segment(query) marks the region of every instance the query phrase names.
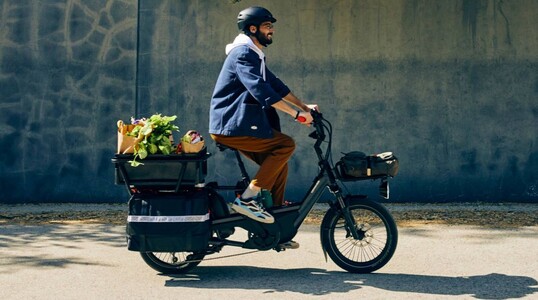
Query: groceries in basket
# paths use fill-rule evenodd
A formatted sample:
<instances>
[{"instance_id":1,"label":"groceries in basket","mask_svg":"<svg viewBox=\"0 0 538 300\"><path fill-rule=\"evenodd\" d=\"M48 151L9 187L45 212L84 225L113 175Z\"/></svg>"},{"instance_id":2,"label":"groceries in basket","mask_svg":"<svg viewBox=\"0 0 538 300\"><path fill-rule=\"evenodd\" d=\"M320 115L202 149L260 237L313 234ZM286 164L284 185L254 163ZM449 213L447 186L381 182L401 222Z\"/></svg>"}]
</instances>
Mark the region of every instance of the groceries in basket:
<instances>
[{"instance_id":1,"label":"groceries in basket","mask_svg":"<svg viewBox=\"0 0 538 300\"><path fill-rule=\"evenodd\" d=\"M125 124L121 119L117 123L118 130L117 134L118 138L117 151L118 154L130 154L134 153L136 145L143 139L143 135L142 135L139 130L139 134L135 136L135 132L134 134L133 131L136 125L132 124Z\"/></svg>"},{"instance_id":2,"label":"groceries in basket","mask_svg":"<svg viewBox=\"0 0 538 300\"><path fill-rule=\"evenodd\" d=\"M163 116L160 114L154 114L149 118L137 119L131 118L131 125L125 125L120 119L118 122L118 154L134 154L133 161L130 161L131 165L135 167L143 163L139 162L151 154L170 154L174 152L175 148L173 144L172 133L175 131L179 131L179 127L173 124L178 116Z\"/></svg>"},{"instance_id":3,"label":"groceries in basket","mask_svg":"<svg viewBox=\"0 0 538 300\"><path fill-rule=\"evenodd\" d=\"M204 141L203 137L195 130L190 130L182 137L181 142L178 146L177 152L180 153L180 152L187 153L197 153L201 151L204 147L205 142Z\"/></svg>"}]
</instances>

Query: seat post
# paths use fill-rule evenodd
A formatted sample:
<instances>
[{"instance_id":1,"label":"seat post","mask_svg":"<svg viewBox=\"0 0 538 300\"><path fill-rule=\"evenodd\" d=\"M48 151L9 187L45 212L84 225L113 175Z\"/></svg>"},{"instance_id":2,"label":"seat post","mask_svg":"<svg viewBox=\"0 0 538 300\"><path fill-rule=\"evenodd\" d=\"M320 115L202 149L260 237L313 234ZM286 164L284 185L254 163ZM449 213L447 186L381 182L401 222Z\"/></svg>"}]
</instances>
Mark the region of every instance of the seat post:
<instances>
[{"instance_id":1,"label":"seat post","mask_svg":"<svg viewBox=\"0 0 538 300\"><path fill-rule=\"evenodd\" d=\"M249 183L250 185L250 179L243 162L240 154L238 150L236 149L231 149L234 153L236 157L237 162L240 169L242 178L241 180L247 187Z\"/></svg>"},{"instance_id":2,"label":"seat post","mask_svg":"<svg viewBox=\"0 0 538 300\"><path fill-rule=\"evenodd\" d=\"M240 152L236 149L220 143L217 143L217 147L218 147L220 151L224 151L227 149L233 151L237 161L237 163L240 169L241 173L241 177L242 177L240 181L241 184L243 189L247 187L250 183L250 178L248 174L244 164L241 157Z\"/></svg>"}]
</instances>

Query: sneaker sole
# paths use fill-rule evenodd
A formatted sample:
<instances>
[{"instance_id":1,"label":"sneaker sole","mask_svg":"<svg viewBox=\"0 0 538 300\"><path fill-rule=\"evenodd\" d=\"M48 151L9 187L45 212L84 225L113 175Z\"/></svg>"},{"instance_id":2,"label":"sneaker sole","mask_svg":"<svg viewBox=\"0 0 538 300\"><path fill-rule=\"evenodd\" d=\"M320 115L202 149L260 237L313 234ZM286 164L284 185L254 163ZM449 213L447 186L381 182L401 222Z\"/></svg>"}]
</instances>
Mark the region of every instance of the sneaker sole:
<instances>
[{"instance_id":1,"label":"sneaker sole","mask_svg":"<svg viewBox=\"0 0 538 300\"><path fill-rule=\"evenodd\" d=\"M233 204L232 205L232 209L238 213L251 219L261 223L270 224L274 223L274 218L272 219L266 219L260 218L254 215L253 215L251 211L240 206Z\"/></svg>"},{"instance_id":2,"label":"sneaker sole","mask_svg":"<svg viewBox=\"0 0 538 300\"><path fill-rule=\"evenodd\" d=\"M289 244L285 243L283 244L279 244L278 246L283 249L296 249L300 248L300 245L297 243L293 244Z\"/></svg>"}]
</instances>

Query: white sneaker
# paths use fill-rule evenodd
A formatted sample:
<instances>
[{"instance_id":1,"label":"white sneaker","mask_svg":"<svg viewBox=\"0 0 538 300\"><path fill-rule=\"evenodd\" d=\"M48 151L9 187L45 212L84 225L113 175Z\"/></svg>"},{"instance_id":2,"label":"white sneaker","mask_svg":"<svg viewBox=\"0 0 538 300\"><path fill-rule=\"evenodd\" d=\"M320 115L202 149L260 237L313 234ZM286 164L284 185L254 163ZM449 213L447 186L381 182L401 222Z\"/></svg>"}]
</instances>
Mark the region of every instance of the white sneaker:
<instances>
[{"instance_id":1,"label":"white sneaker","mask_svg":"<svg viewBox=\"0 0 538 300\"><path fill-rule=\"evenodd\" d=\"M266 224L274 223L274 218L270 213L266 212L264 208L258 204L254 198L246 199L242 199L239 197L235 199L232 205L232 209L238 213L243 215L247 217L262 223L268 223Z\"/></svg>"}]
</instances>

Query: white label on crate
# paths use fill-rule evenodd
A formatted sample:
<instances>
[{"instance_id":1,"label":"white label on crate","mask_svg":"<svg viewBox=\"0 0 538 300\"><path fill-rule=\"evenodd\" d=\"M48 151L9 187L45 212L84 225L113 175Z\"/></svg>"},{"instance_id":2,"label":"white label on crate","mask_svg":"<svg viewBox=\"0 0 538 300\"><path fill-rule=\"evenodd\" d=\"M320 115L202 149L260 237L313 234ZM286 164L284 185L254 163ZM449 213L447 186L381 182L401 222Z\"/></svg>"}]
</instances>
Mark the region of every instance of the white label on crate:
<instances>
[{"instance_id":1,"label":"white label on crate","mask_svg":"<svg viewBox=\"0 0 538 300\"><path fill-rule=\"evenodd\" d=\"M139 223L137 222L152 223L170 223L193 222L203 222L209 220L209 213L203 215L176 216L142 216L132 215L128 216L127 221L132 223L134 222Z\"/></svg>"}]
</instances>

